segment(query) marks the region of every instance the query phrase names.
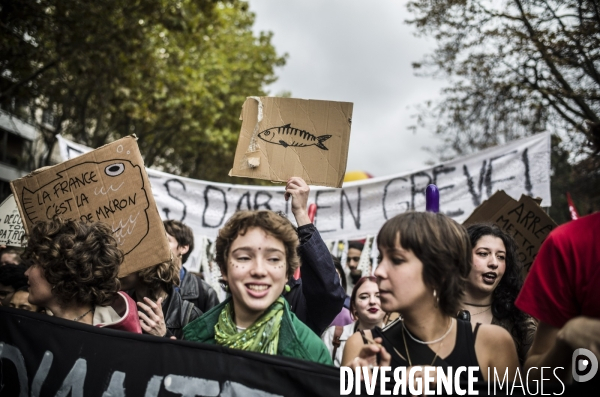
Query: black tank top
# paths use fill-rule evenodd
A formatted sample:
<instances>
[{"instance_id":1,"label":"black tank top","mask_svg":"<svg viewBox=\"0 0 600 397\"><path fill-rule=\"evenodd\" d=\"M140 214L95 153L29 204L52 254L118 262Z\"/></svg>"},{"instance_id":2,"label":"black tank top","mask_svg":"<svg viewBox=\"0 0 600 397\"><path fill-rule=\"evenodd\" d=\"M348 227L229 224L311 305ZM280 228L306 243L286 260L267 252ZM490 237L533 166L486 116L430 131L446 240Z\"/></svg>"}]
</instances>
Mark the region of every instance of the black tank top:
<instances>
[{"instance_id":1,"label":"black tank top","mask_svg":"<svg viewBox=\"0 0 600 397\"><path fill-rule=\"evenodd\" d=\"M451 366L455 371L457 367L464 366L470 366L479 367L475 351L475 340L477 331L480 324L476 325L475 331L472 330L471 323L461 320L457 320L457 330L455 347L451 353L445 358L437 357L433 363L435 353L426 345L418 343L411 338L405 333L406 344L408 348L412 365L431 365L446 368ZM402 357L407 357L407 355L402 334L403 325L402 321L398 320L383 329L377 327L372 330L373 338L382 337L382 344L392 357L391 364L392 368L403 366L408 367L410 363ZM480 381L484 380L479 368L474 374ZM461 374L461 382L466 382L468 375L466 371Z\"/></svg>"}]
</instances>

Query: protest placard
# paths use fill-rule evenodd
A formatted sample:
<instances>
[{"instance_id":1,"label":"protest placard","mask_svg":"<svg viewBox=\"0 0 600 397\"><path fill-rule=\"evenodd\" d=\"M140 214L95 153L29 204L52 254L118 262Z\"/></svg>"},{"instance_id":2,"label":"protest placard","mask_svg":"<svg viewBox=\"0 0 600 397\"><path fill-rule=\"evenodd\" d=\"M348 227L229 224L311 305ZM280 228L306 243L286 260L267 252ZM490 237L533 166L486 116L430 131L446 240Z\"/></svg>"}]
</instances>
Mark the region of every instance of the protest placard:
<instances>
[{"instance_id":1,"label":"protest placard","mask_svg":"<svg viewBox=\"0 0 600 397\"><path fill-rule=\"evenodd\" d=\"M491 197L498 190L503 190L510 196L517 199L523 194L542 198L544 206L551 205L550 186L550 133L543 133L487 149L472 155L459 158L433 166L344 184L342 189L315 186L311 187L309 202L318 205L314 222L323 238L328 240L359 239L376 234L385 221L398 214L411 210L425 211L425 190L428 184L436 183L440 190L440 211L462 223L482 202ZM194 230L196 247L201 247L203 238L215 239L218 231L235 211L241 209L268 209L285 212L292 219L290 201L284 201L284 187L237 185L198 180L149 169L148 174L162 219L174 219L184 222ZM59 145L64 159L74 158L92 149L63 138L59 136ZM202 251L195 248L185 265L190 270L197 272Z\"/></svg>"},{"instance_id":2,"label":"protest placard","mask_svg":"<svg viewBox=\"0 0 600 397\"><path fill-rule=\"evenodd\" d=\"M244 103L241 116L242 124L233 166L229 175L285 182L292 176L302 177L308 184L341 188L346 169L353 103L270 97L248 97Z\"/></svg>"},{"instance_id":3,"label":"protest placard","mask_svg":"<svg viewBox=\"0 0 600 397\"><path fill-rule=\"evenodd\" d=\"M20 247L24 233L24 229L15 199L13 195L9 195L0 205L0 245L13 246Z\"/></svg>"},{"instance_id":4,"label":"protest placard","mask_svg":"<svg viewBox=\"0 0 600 397\"><path fill-rule=\"evenodd\" d=\"M528 272L538 251L546 237L557 225L544 211L534 198L524 195L517 202L503 191L499 191L480 205L464 223L465 226L480 222L494 223L514 238L518 248L518 260L522 264L525 275Z\"/></svg>"},{"instance_id":5,"label":"protest placard","mask_svg":"<svg viewBox=\"0 0 600 397\"><path fill-rule=\"evenodd\" d=\"M119 140L73 159L51 167L42 168L24 177L11 182L11 187L15 196L26 230L30 232L34 223L56 217L80 220L87 222L105 222L113 229L115 239L126 256L118 275L123 276L138 270L166 261L170 259L170 251L162 221L159 215L135 137L130 136Z\"/></svg>"}]
</instances>

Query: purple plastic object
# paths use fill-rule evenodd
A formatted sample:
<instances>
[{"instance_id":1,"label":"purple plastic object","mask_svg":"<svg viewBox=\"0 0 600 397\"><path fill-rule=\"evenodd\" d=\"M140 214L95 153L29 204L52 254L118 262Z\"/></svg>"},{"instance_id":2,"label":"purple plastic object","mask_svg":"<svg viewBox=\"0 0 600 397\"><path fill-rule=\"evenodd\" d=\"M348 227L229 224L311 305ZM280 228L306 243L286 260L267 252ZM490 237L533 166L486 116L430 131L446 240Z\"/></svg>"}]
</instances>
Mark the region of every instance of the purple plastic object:
<instances>
[{"instance_id":1,"label":"purple plastic object","mask_svg":"<svg viewBox=\"0 0 600 397\"><path fill-rule=\"evenodd\" d=\"M426 211L430 212L439 213L439 190L435 184L429 184L426 189Z\"/></svg>"}]
</instances>

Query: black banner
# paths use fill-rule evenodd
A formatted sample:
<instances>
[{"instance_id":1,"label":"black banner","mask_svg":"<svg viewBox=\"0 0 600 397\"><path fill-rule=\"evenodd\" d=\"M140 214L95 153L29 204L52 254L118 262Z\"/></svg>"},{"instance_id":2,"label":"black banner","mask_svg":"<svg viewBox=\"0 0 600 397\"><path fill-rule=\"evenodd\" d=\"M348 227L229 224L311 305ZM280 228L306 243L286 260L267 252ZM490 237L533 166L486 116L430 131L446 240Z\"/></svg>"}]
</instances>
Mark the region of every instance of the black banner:
<instances>
[{"instance_id":1,"label":"black banner","mask_svg":"<svg viewBox=\"0 0 600 397\"><path fill-rule=\"evenodd\" d=\"M0 307L0 395L25 397L34 396L84 396L113 397L136 396L154 397L159 396L247 396L251 397L292 396L331 396L340 394L339 369L306 361L234 350L218 346L135 334L100 328L21 310Z\"/></svg>"}]
</instances>

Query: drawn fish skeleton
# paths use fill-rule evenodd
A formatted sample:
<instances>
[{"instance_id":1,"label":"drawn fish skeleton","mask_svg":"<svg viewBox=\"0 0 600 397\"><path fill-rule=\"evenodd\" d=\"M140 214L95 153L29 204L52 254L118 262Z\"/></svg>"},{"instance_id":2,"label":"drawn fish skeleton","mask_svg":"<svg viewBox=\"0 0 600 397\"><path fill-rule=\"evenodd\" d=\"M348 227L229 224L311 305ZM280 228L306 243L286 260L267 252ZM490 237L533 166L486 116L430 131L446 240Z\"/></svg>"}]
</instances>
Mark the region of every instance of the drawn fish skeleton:
<instances>
[{"instance_id":1,"label":"drawn fish skeleton","mask_svg":"<svg viewBox=\"0 0 600 397\"><path fill-rule=\"evenodd\" d=\"M328 148L322 143L332 137L332 135L326 135L316 136L304 130L291 127L291 124L287 124L282 126L269 128L259 133L258 137L262 140L269 143L280 145L286 148L289 147L302 147L315 146L323 150L328 150Z\"/></svg>"}]
</instances>

